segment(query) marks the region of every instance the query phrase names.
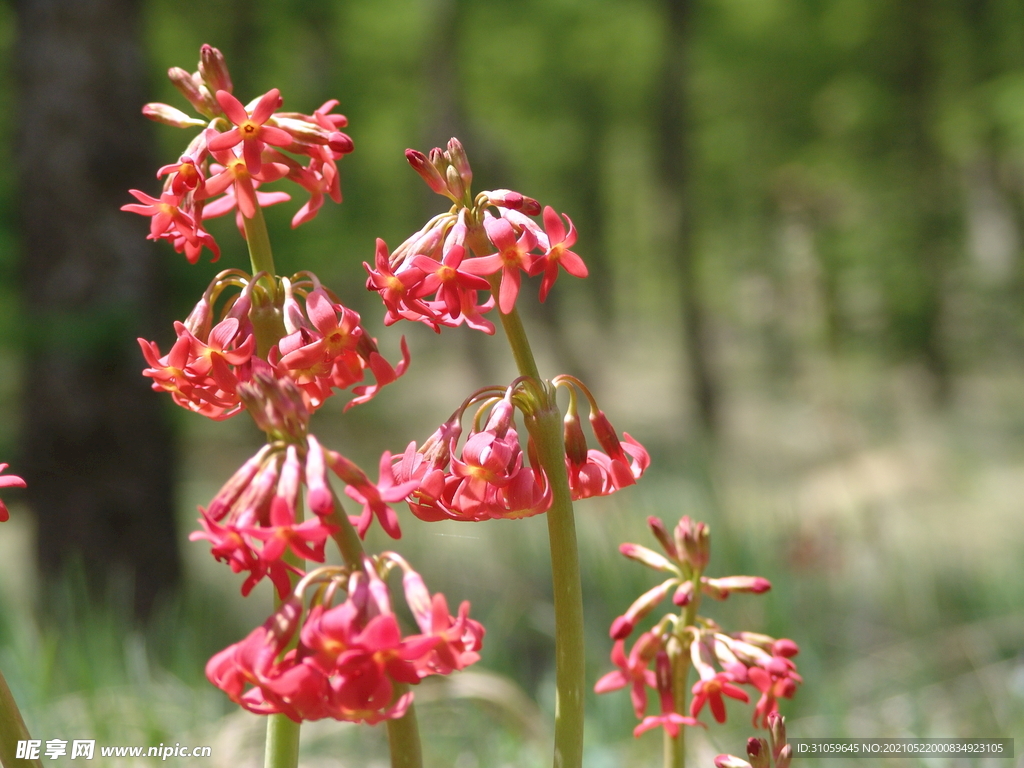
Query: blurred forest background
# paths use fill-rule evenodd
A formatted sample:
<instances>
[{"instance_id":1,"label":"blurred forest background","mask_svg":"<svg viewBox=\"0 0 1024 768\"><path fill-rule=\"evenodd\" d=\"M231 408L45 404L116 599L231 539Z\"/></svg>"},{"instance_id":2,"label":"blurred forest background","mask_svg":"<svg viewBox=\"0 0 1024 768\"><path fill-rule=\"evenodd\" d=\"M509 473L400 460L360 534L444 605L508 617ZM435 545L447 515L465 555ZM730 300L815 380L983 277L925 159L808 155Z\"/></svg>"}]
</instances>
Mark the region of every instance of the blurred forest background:
<instances>
[{"instance_id":1,"label":"blurred forest background","mask_svg":"<svg viewBox=\"0 0 1024 768\"><path fill-rule=\"evenodd\" d=\"M712 575L742 572L770 577L773 592L707 607L724 625L794 638L806 684L784 708L792 736L1024 736L1024 78L1024 4L1016 0L447 0L17 1L0 9L0 457L31 482L26 493L9 493L13 518L0 529L0 662L37 737L214 744L214 765L259 764L259 719L235 712L201 675L206 658L265 618L270 593L239 599L237 580L188 537L196 512L260 440L244 419L211 425L147 391L135 336L167 340L217 269L247 264L231 221L213 229L226 252L218 265L189 266L165 244L144 243L145 223L119 211L130 185L156 192L155 168L178 157L190 133L148 124L138 111L146 100L185 106L163 75L171 65L194 69L201 42L223 49L242 101L279 86L287 108L307 112L338 97L357 151L341 163L345 201L293 233L287 226L297 202L267 210L281 270L312 269L367 321L391 354L405 332L414 354L411 372L372 403L342 416L339 402L321 412L316 433L365 465L431 432L473 387L511 379L504 342L460 329L436 337L425 327L381 329L379 302L362 287L376 236L395 246L444 205L407 166L402 151L462 138L474 167L476 189L513 188L572 216L591 279L562 278L546 305L524 302L543 372L583 376L615 423L649 446L655 463L638 488L578 507L591 680L608 670L608 623L653 581L615 551L620 540L650 544L644 518L690 515L712 524ZM489 630L481 669L421 692L430 766L542 766L553 697L552 619L543 521L428 526L403 513L403 551L450 600L469 599ZM625 693L589 702L588 766L654 765L661 739L630 737L634 721ZM377 730L319 725L304 729L308 766L385 765L384 741ZM729 727L695 737L695 764L744 748L750 709L730 704Z\"/></svg>"}]
</instances>

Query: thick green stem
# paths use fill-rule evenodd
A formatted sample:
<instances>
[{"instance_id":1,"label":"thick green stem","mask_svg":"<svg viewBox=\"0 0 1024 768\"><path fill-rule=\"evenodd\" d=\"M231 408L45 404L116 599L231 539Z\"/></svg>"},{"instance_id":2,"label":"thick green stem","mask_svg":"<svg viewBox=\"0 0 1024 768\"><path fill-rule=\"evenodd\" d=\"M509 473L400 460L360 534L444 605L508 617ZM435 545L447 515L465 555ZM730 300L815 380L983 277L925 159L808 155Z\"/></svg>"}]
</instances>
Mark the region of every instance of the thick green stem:
<instances>
[{"instance_id":1,"label":"thick green stem","mask_svg":"<svg viewBox=\"0 0 1024 768\"><path fill-rule=\"evenodd\" d=\"M545 391L545 401L537 414L526 423L536 446L539 459L552 490L553 500L547 515L551 559L555 617L556 697L554 768L581 768L583 754L585 666L582 588L573 507L566 469L561 418L552 392ZM513 308L510 314L501 314L501 320L520 374L540 380L538 369L517 310Z\"/></svg>"},{"instance_id":2,"label":"thick green stem","mask_svg":"<svg viewBox=\"0 0 1024 768\"><path fill-rule=\"evenodd\" d=\"M255 214L251 219L243 217L243 223L253 274L264 272L271 276L277 275L275 267L268 233L261 207L257 205L255 209Z\"/></svg>"},{"instance_id":3,"label":"thick green stem","mask_svg":"<svg viewBox=\"0 0 1024 768\"><path fill-rule=\"evenodd\" d=\"M16 750L18 741L30 740L30 735L11 692L1 671L0 673L0 764L6 768L16 768L16 766L33 766L37 768L42 768L41 760L37 759L30 760L17 758Z\"/></svg>"},{"instance_id":4,"label":"thick green stem","mask_svg":"<svg viewBox=\"0 0 1024 768\"><path fill-rule=\"evenodd\" d=\"M411 703L402 718L387 720L387 730L392 768L422 768L422 753L415 708ZM400 696L405 694L408 690L408 684L395 684L395 695Z\"/></svg>"},{"instance_id":5,"label":"thick green stem","mask_svg":"<svg viewBox=\"0 0 1024 768\"><path fill-rule=\"evenodd\" d=\"M277 289L275 268L267 229L261 208L257 205L252 219L242 217L253 274L264 272L267 276L261 278L253 293L253 305L249 315L253 324L258 356L265 359L271 349L286 333L276 294Z\"/></svg>"},{"instance_id":6,"label":"thick green stem","mask_svg":"<svg viewBox=\"0 0 1024 768\"><path fill-rule=\"evenodd\" d=\"M294 768L298 767L300 731L300 724L293 721L283 714L273 714L268 716L266 745L265 750L265 768Z\"/></svg>"}]
</instances>

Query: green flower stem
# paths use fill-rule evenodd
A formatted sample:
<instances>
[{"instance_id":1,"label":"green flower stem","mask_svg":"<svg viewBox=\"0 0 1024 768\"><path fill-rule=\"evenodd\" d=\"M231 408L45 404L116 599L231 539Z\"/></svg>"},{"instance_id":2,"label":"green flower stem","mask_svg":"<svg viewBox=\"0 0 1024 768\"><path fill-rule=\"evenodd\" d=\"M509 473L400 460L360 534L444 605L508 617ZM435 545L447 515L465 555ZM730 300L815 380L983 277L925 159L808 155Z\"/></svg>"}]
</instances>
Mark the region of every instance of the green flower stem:
<instances>
[{"instance_id":1,"label":"green flower stem","mask_svg":"<svg viewBox=\"0 0 1024 768\"><path fill-rule=\"evenodd\" d=\"M16 766L33 766L37 768L43 768L40 760L17 759L16 754L17 741L28 740L30 736L17 705L1 671L0 673L0 764L6 768L16 768Z\"/></svg>"},{"instance_id":2,"label":"green flower stem","mask_svg":"<svg viewBox=\"0 0 1024 768\"><path fill-rule=\"evenodd\" d=\"M555 617L556 693L554 768L581 768L583 756L585 666L584 647L583 604L574 514L565 465L562 423L553 392L548 391L543 404L536 414L527 421L527 427L535 443L541 465L552 487L553 501L547 515L551 560ZM536 363L518 312L514 307L510 314L500 313L501 321L521 375L540 380ZM496 276L491 278L494 295L498 294Z\"/></svg>"},{"instance_id":3,"label":"green flower stem","mask_svg":"<svg viewBox=\"0 0 1024 768\"><path fill-rule=\"evenodd\" d=\"M300 724L293 721L284 714L273 714L268 716L267 732L265 752L265 768L297 768L299 757Z\"/></svg>"},{"instance_id":4,"label":"green flower stem","mask_svg":"<svg viewBox=\"0 0 1024 768\"><path fill-rule=\"evenodd\" d=\"M392 768L422 768L422 752L417 720L414 704L410 704L402 718L386 720ZM395 697L403 696L408 690L409 686L404 683L395 683Z\"/></svg>"},{"instance_id":5,"label":"green flower stem","mask_svg":"<svg viewBox=\"0 0 1024 768\"><path fill-rule=\"evenodd\" d=\"M255 214L251 219L243 217L243 224L252 267L253 273L265 272L273 277L276 273L268 232L261 207L257 204L255 208Z\"/></svg>"},{"instance_id":6,"label":"green flower stem","mask_svg":"<svg viewBox=\"0 0 1024 768\"><path fill-rule=\"evenodd\" d=\"M265 359L271 349L286 333L280 309L276 300L277 287L275 278L276 272L269 237L261 207L257 204L253 218L242 218L253 274L264 272L267 276L260 279L253 293L253 305L249 315L253 324L258 356Z\"/></svg>"},{"instance_id":7,"label":"green flower stem","mask_svg":"<svg viewBox=\"0 0 1024 768\"><path fill-rule=\"evenodd\" d=\"M414 705L410 704L402 718L387 720L387 729L392 768L422 768L422 751ZM362 568L365 553L359 536L344 510L340 501L332 488L332 495L334 502L334 511L324 521L338 529L331 535L339 549L346 565L352 568ZM395 697L403 696L410 687L404 683L395 683Z\"/></svg>"},{"instance_id":8,"label":"green flower stem","mask_svg":"<svg viewBox=\"0 0 1024 768\"><path fill-rule=\"evenodd\" d=\"M676 712L686 715L688 711L687 704L688 683L691 660L689 643L684 641L689 635L685 629L694 625L700 601L700 572L693 575L694 593L690 603L681 614L681 619L675 638L679 652L672 660L673 690ZM672 738L666 729L664 733L664 768L685 768L685 746L686 726L680 726L678 737Z\"/></svg>"}]
</instances>

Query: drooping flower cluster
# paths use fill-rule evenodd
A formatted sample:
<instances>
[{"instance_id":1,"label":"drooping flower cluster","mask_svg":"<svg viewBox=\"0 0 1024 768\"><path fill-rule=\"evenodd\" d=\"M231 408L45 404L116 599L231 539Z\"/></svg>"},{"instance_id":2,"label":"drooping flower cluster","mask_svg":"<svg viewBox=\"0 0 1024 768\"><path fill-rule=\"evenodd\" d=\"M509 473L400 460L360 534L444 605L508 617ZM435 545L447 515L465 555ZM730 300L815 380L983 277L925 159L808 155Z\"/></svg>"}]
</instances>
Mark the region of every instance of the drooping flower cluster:
<instances>
[{"instance_id":1,"label":"drooping flower cluster","mask_svg":"<svg viewBox=\"0 0 1024 768\"><path fill-rule=\"evenodd\" d=\"M724 696L747 703L750 697L739 685L750 685L761 694L753 714L754 726L768 727L768 717L777 711L779 698L791 698L802 681L791 658L800 651L794 641L750 632L725 633L713 620L697 615L702 595L722 601L735 592L762 594L770 589L770 582L760 577L740 576L710 578L703 575L710 556L709 527L683 516L671 536L660 519L651 516L647 522L664 551L664 555L637 544L621 544L620 553L670 577L640 596L611 626L610 635L615 641L611 657L618 670L602 677L594 688L598 694L631 686L634 707L641 724L633 731L637 736L654 726L665 726L674 737L680 724L700 724L695 719L707 704L717 723L726 720ZM682 612L665 614L652 629L640 634L627 657L624 642L640 623L669 595ZM676 669L688 670L691 663L700 677L690 690L689 723L679 712L687 692L676 689ZM644 718L647 686L657 688L664 708L661 716ZM654 660L657 674L648 668ZM658 665L669 665L666 673Z\"/></svg>"},{"instance_id":2,"label":"drooping flower cluster","mask_svg":"<svg viewBox=\"0 0 1024 768\"><path fill-rule=\"evenodd\" d=\"M427 156L415 150L407 150L407 160L436 193L449 197L455 204L449 212L435 217L390 254L384 241L378 240L374 267L364 264L369 275L367 288L380 294L386 308L385 325L402 319L422 322L439 331L441 326L466 325L492 335L495 325L481 316L494 307L496 297L500 311L507 314L513 310L523 275L543 275L539 295L544 302L561 269L577 277L587 277L588 271L582 259L570 249L578 238L571 220L556 213L550 206L543 208L543 227L531 217L542 213L538 201L509 190L485 191L473 198L470 191L472 172L462 145L453 138L445 151L436 148ZM481 301L479 292L490 290L495 294Z\"/></svg>"},{"instance_id":3,"label":"drooping flower cluster","mask_svg":"<svg viewBox=\"0 0 1024 768\"><path fill-rule=\"evenodd\" d=\"M430 594L420 576L396 553L386 552L375 558L365 558L362 569L325 567L309 573L275 613L245 639L216 654L207 665L207 677L239 705L258 714L282 713L295 721L329 718L371 724L403 716L412 700L412 692L399 693L399 684L418 684L424 677L460 670L478 660L485 628L468 616L469 602L463 602L456 616L450 615L444 594ZM384 581L395 566L402 570L405 598L420 631L403 636ZM304 607L305 591L314 591L308 608ZM344 590L345 600L335 599Z\"/></svg>"},{"instance_id":4,"label":"drooping flower cluster","mask_svg":"<svg viewBox=\"0 0 1024 768\"><path fill-rule=\"evenodd\" d=\"M767 718L768 739L751 737L747 742L746 749L748 760L727 754L721 754L716 757L714 763L717 768L789 768L793 754L793 747L788 744L785 725L785 718L777 713L771 713Z\"/></svg>"},{"instance_id":5,"label":"drooping flower cluster","mask_svg":"<svg viewBox=\"0 0 1024 768\"><path fill-rule=\"evenodd\" d=\"M345 408L371 400L381 387L398 379L410 363L404 337L401 343L403 360L393 367L379 352L375 341L360 323L359 314L343 306L312 273L304 272L290 278L277 278L273 299L257 287L268 277L262 273L252 276L238 269L219 273L185 321L174 323L177 339L168 353L162 356L157 343L138 339L148 366L144 372L155 390L169 392L178 405L213 419L226 419L243 409L238 387L251 379L254 370L271 371L275 376L292 380L298 386L308 409L316 409L337 390L351 389L355 396ZM283 322L283 337L267 352L265 360L257 356L254 321L276 316ZM239 293L227 299L220 319L215 323L215 305L227 288L239 288ZM366 370L374 375L375 384L352 386L364 381Z\"/></svg>"},{"instance_id":6,"label":"drooping flower cluster","mask_svg":"<svg viewBox=\"0 0 1024 768\"><path fill-rule=\"evenodd\" d=\"M309 412L297 385L288 378L276 378L271 371L256 371L251 380L238 386L239 397L269 441L224 484L206 509L200 508L202 531L193 532L191 540L210 540L213 557L228 564L235 573L248 572L241 594L246 595L265 577L269 577L283 599L291 590L291 574L304 575L304 571L288 561L285 556L290 551L296 558L323 563L325 542L338 528L340 521L331 519L338 507L329 477L329 470L345 484L345 493L364 506L360 515L351 520L363 536L376 516L390 537L401 537L397 516L389 504L405 498L416 486L416 482L394 483L389 453L381 461L381 477L376 484L355 464L337 452L324 448L308 430ZM301 503L304 489L309 508L316 514L302 522Z\"/></svg>"},{"instance_id":7,"label":"drooping flower cluster","mask_svg":"<svg viewBox=\"0 0 1024 768\"><path fill-rule=\"evenodd\" d=\"M465 521L526 517L546 512L552 501L551 485L538 459L532 437L527 437L527 451L523 451L515 421L516 410L521 410L528 422L538 406L538 392L534 381L520 377L509 388L487 387L471 395L439 429L418 448L413 441L403 454L393 458L395 478L400 482L415 481L418 485L408 498L411 511L426 522L449 519ZM586 388L572 377L557 377L553 384L570 389L571 406L565 419L566 441L566 462L573 499L607 494L634 483L650 463L646 451L626 434L622 442ZM591 423L604 452L587 449L575 406L575 387L584 392L591 402ZM471 406L477 406L471 430L460 451L463 418Z\"/></svg>"},{"instance_id":8,"label":"drooping flower cluster","mask_svg":"<svg viewBox=\"0 0 1024 768\"><path fill-rule=\"evenodd\" d=\"M156 176L166 178L159 199L138 190L129 190L138 201L121 209L151 217L150 239L168 241L193 264L198 260L203 248L211 250L213 262L220 256L219 247L212 235L204 229L204 221L235 210L239 229L244 230L243 219L253 219L259 207L290 200L288 193L260 191L260 185L286 178L302 187L310 196L292 219L292 227L314 219L326 196L339 203L341 195L337 161L354 149L351 139L340 130L348 124L345 116L332 113L338 101L328 101L310 115L278 111L283 101L275 88L244 106L232 93L233 85L223 57L218 49L204 44L196 73L173 67L168 74L171 82L202 118L195 118L167 104L147 103L142 112L151 119L179 128L201 128L177 162L162 167ZM307 157L304 165L290 155Z\"/></svg>"},{"instance_id":9,"label":"drooping flower cluster","mask_svg":"<svg viewBox=\"0 0 1024 768\"><path fill-rule=\"evenodd\" d=\"M0 475L0 488L15 487L26 487L26 483L21 477L14 475ZM0 522L6 522L9 518L9 510L1 498L0 500ZM0 463L0 473L3 473L9 465L6 463Z\"/></svg>"}]
</instances>

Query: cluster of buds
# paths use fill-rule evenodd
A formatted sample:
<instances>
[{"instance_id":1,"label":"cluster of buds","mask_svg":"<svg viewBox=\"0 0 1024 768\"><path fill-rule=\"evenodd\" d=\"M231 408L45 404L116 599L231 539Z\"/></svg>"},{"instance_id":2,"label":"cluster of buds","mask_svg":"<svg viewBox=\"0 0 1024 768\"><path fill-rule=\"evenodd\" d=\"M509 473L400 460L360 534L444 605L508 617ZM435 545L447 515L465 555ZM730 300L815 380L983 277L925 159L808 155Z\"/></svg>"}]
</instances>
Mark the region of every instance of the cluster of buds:
<instances>
[{"instance_id":1,"label":"cluster of buds","mask_svg":"<svg viewBox=\"0 0 1024 768\"><path fill-rule=\"evenodd\" d=\"M272 298L260 285L269 278L264 272L251 276L240 270L227 270L216 276L186 320L174 323L177 339L167 354L162 356L157 343L138 339L148 366L143 374L153 380L153 390L169 392L178 405L213 419L226 419L243 409L238 387L252 378L254 371L269 371L279 378L288 378L297 385L308 409L316 409L335 391L351 388L355 396L345 408L373 399L381 387L398 379L405 371L410 360L404 338L401 343L403 359L394 367L379 353L376 342L361 325L359 314L343 306L312 273L302 272L290 278L279 278ZM266 360L256 356L255 324L269 318L281 318L285 334L267 353ZM215 305L228 287L240 291L226 300L220 319L215 323ZM367 369L374 375L375 384L352 386L363 381Z\"/></svg>"},{"instance_id":2,"label":"cluster of buds","mask_svg":"<svg viewBox=\"0 0 1024 768\"><path fill-rule=\"evenodd\" d=\"M750 697L739 685L750 685L761 694L753 715L754 727L767 727L769 716L777 712L779 698L791 698L801 680L791 659L800 651L794 641L749 632L725 633L713 620L697 615L702 595L723 601L735 592L759 594L770 590L770 583L764 578L747 576L712 578L703 575L710 558L709 527L684 516L671 534L656 516L647 521L664 554L630 542L619 546L622 554L670 577L640 596L611 626L610 635L615 642L611 659L618 669L600 679L595 687L598 694L631 686L634 708L641 723L634 732L636 736L655 726L665 726L674 737L680 725L701 724L695 719L707 704L717 723L727 719L723 695L746 703ZM668 596L681 612L665 614L652 629L640 634L627 656L624 643L640 623ZM680 714L687 692L678 688L678 670L687 671L691 663L698 674L687 716ZM662 702L662 716L645 719L647 686L657 689ZM657 670L648 669L653 661Z\"/></svg>"},{"instance_id":3,"label":"cluster of buds","mask_svg":"<svg viewBox=\"0 0 1024 768\"><path fill-rule=\"evenodd\" d=\"M326 196L339 203L341 198L337 161L354 148L351 139L340 130L348 124L345 116L332 113L338 101L328 101L311 115L278 111L283 101L275 88L244 106L233 94L232 80L220 50L204 44L196 73L173 67L168 74L171 82L202 118L195 118L167 104L146 104L142 113L153 120L179 128L201 128L177 162L160 168L157 175L166 178L159 199L138 190L129 190L139 203L122 206L124 210L152 217L149 239L168 241L193 264L197 261L204 247L211 251L213 261L219 257L219 246L203 226L203 221L236 210L239 228L244 231L243 220L255 217L258 207L290 200L288 193L259 191L260 185L286 178L300 185L310 196L291 221L294 227L315 217ZM308 158L305 165L281 150Z\"/></svg>"},{"instance_id":4,"label":"cluster of buds","mask_svg":"<svg viewBox=\"0 0 1024 768\"><path fill-rule=\"evenodd\" d=\"M407 160L435 192L449 197L454 203L450 211L435 217L390 254L384 241L378 240L374 267L364 264L369 275L367 289L380 293L386 308L385 325L402 319L423 322L439 332L441 326L468 325L491 335L495 326L482 315L494 307L495 297L501 313L509 314L514 308L523 273L532 276L543 274L539 295L544 302L561 269L577 277L587 277L588 271L582 259L570 249L576 242L576 230L567 215L565 220L549 206L543 209L543 227L530 217L542 214L539 202L509 190L484 191L473 198L470 191L472 173L461 143L452 138L446 151L436 148L427 156L415 150L407 150ZM481 301L478 293L489 290L494 294Z\"/></svg>"},{"instance_id":5,"label":"cluster of buds","mask_svg":"<svg viewBox=\"0 0 1024 768\"><path fill-rule=\"evenodd\" d=\"M793 751L787 740L785 724L785 718L777 713L771 713L767 719L768 739L751 737L746 745L747 760L728 754L721 754L716 757L714 763L717 768L789 768L792 758Z\"/></svg>"},{"instance_id":6,"label":"cluster of buds","mask_svg":"<svg viewBox=\"0 0 1024 768\"><path fill-rule=\"evenodd\" d=\"M485 628L468 616L469 602L463 602L456 616L451 616L443 593L430 594L419 574L399 555L388 551L375 558L364 558L362 568L323 567L307 574L273 615L245 639L216 654L206 665L207 678L239 705L258 714L282 713L297 722L327 718L374 724L382 720L403 717L414 696L403 689L431 675L448 674L478 661ZM403 572L404 595L420 632L403 636L384 581L396 566ZM313 592L307 608L305 592Z\"/></svg>"},{"instance_id":7,"label":"cluster of buds","mask_svg":"<svg viewBox=\"0 0 1024 768\"><path fill-rule=\"evenodd\" d=\"M515 421L516 410L521 411L528 424L545 396L538 381L522 376L507 388L489 387L475 392L418 449L413 441L402 455L394 457L394 476L400 481L418 481L418 486L408 499L411 511L422 520L433 521L449 519L468 521L502 518L521 518L546 512L552 500L550 483L539 462L532 436L527 438L527 449L523 452ZM565 419L565 462L574 499L609 494L635 482L649 466L649 456L640 444L624 433L622 442L586 387L573 377L561 376L551 381L555 389L564 387L570 390L570 404ZM576 410L576 388L590 400L592 429L604 451L588 449ZM470 433L459 451L463 420L470 407L476 406Z\"/></svg>"},{"instance_id":8,"label":"cluster of buds","mask_svg":"<svg viewBox=\"0 0 1024 768\"><path fill-rule=\"evenodd\" d=\"M391 470L391 456L386 452L381 463L381 478L374 484L358 466L339 453L323 447L308 430L309 412L297 385L288 379L257 371L251 381L238 386L239 396L259 427L266 433L269 441L226 482L206 509L200 508L202 531L193 532L191 540L210 540L213 557L228 564L235 573L249 573L241 589L244 596L266 576L270 579L283 599L291 590L291 574L303 576L304 572L285 558L289 551L295 558L323 563L325 540L338 530L338 520L332 521L338 506L328 473L332 472L345 484L346 494L364 506L361 515L351 520L363 537L375 516L388 534L397 539L400 535L397 516L389 504L401 500L416 487L416 482L395 483ZM301 503L304 488L309 507L315 514L311 519L302 522Z\"/></svg>"},{"instance_id":9,"label":"cluster of buds","mask_svg":"<svg viewBox=\"0 0 1024 768\"><path fill-rule=\"evenodd\" d=\"M26 487L26 483L21 477L14 475L0 475L0 488L13 487ZM0 499L0 522L6 522L9 518L9 511L2 499ZM0 463L0 473L3 473L9 465L6 463Z\"/></svg>"}]
</instances>

